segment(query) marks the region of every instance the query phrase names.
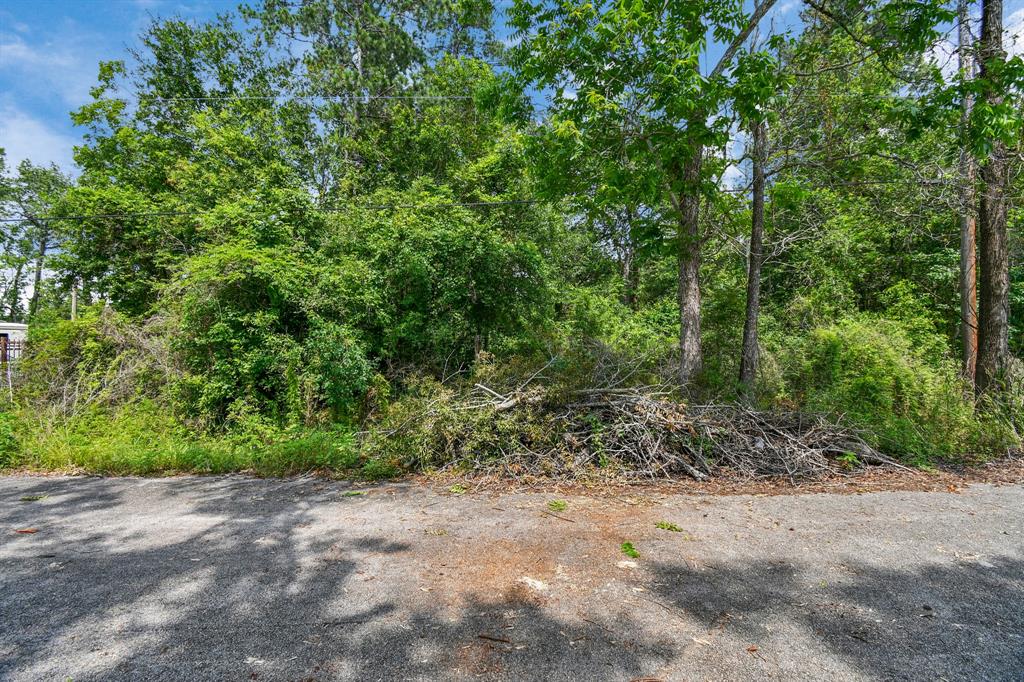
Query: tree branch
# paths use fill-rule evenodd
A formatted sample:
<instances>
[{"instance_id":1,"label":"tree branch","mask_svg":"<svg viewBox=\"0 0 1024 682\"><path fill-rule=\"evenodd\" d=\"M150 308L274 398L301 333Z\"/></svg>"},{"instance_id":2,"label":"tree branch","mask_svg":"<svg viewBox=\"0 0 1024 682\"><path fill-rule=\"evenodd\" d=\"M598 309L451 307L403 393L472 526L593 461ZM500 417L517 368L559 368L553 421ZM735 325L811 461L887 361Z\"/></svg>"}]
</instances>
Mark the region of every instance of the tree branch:
<instances>
[{"instance_id":1,"label":"tree branch","mask_svg":"<svg viewBox=\"0 0 1024 682\"><path fill-rule=\"evenodd\" d=\"M719 75L729 66L739 49L767 13L774 5L777 0L763 0L762 4L757 5L747 24L744 28L733 40L727 48L718 62L708 76L709 80L715 78Z\"/></svg>"}]
</instances>

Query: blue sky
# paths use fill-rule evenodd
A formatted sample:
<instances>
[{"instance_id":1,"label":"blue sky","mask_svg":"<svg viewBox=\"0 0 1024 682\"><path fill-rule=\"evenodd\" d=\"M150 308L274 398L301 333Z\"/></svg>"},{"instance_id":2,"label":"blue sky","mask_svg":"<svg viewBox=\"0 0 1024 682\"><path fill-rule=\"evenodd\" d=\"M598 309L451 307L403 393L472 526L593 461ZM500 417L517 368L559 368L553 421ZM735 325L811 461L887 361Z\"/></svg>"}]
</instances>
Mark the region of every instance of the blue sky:
<instances>
[{"instance_id":1,"label":"blue sky","mask_svg":"<svg viewBox=\"0 0 1024 682\"><path fill-rule=\"evenodd\" d=\"M26 157L37 163L54 162L68 170L72 169L72 147L81 140L81 132L71 124L68 112L89 101L89 89L94 84L99 60L127 58L127 49L136 44L136 37L152 17L177 15L200 21L235 8L240 0L6 0L0 7L0 146L6 149L9 163L14 164ZM1006 4L1007 26L1016 34L1024 27L1024 0L1010 0ZM792 20L799 8L798 0L780 0L772 13L781 21ZM1015 52L1024 46L1019 40Z\"/></svg>"},{"instance_id":2,"label":"blue sky","mask_svg":"<svg viewBox=\"0 0 1024 682\"><path fill-rule=\"evenodd\" d=\"M95 83L99 60L127 58L127 49L136 44L136 37L153 16L179 15L200 21L237 6L239 0L5 0L0 6L0 146L7 150L8 162L13 164L26 156L36 162L55 162L65 168L71 169L72 147L80 141L81 133L71 123L68 112L89 101L89 90Z\"/></svg>"}]
</instances>

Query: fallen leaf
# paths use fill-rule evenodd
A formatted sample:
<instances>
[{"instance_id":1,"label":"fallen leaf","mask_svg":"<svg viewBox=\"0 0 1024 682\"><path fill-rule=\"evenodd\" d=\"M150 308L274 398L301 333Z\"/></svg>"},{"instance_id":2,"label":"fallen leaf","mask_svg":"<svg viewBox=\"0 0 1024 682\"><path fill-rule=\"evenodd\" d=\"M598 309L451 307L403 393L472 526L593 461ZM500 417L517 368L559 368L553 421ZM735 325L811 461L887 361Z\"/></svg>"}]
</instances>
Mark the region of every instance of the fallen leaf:
<instances>
[{"instance_id":1,"label":"fallen leaf","mask_svg":"<svg viewBox=\"0 0 1024 682\"><path fill-rule=\"evenodd\" d=\"M751 653L755 653L759 651L759 647L756 645L750 645L752 646L748 646L746 650Z\"/></svg>"},{"instance_id":2,"label":"fallen leaf","mask_svg":"<svg viewBox=\"0 0 1024 682\"><path fill-rule=\"evenodd\" d=\"M16 533L23 534L34 534L38 532L38 529L34 528L26 528L24 529L19 529L15 531Z\"/></svg>"}]
</instances>

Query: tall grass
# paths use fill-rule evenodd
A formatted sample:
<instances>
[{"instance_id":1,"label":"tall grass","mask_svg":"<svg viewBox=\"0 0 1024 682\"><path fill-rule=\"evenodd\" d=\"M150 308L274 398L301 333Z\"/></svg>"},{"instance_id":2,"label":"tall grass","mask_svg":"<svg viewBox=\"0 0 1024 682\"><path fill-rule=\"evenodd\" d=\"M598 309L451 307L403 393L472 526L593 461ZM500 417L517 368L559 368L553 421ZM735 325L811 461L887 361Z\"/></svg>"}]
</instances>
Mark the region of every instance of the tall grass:
<instances>
[{"instance_id":1,"label":"tall grass","mask_svg":"<svg viewBox=\"0 0 1024 682\"><path fill-rule=\"evenodd\" d=\"M20 414L4 423L13 429L14 451L8 446L6 461L0 460L0 466L37 470L97 473L111 475L144 475L186 473L213 474L245 471L260 476L288 476L311 472L348 476L361 475L361 464L352 431L341 429L283 432L274 441L256 443L240 438L203 436L189 433L165 411L148 401L115 412L99 411L65 420L39 415Z\"/></svg>"}]
</instances>

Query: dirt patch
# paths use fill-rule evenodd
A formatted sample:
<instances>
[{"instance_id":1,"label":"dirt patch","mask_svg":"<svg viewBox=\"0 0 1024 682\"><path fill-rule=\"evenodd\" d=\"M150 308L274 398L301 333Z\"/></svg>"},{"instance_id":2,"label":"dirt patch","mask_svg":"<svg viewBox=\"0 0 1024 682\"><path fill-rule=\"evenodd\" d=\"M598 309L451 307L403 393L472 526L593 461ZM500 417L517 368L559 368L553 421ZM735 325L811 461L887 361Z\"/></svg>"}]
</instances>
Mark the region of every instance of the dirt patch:
<instances>
[{"instance_id":1,"label":"dirt patch","mask_svg":"<svg viewBox=\"0 0 1024 682\"><path fill-rule=\"evenodd\" d=\"M503 539L488 541L465 540L454 538L447 541L442 551L444 558L436 570L428 569L421 572L421 580L435 606L442 606L456 613L470 603L489 604L495 607L523 605L542 606L548 598L546 587L556 575L556 565L552 550L554 546L534 542Z\"/></svg>"}]
</instances>

